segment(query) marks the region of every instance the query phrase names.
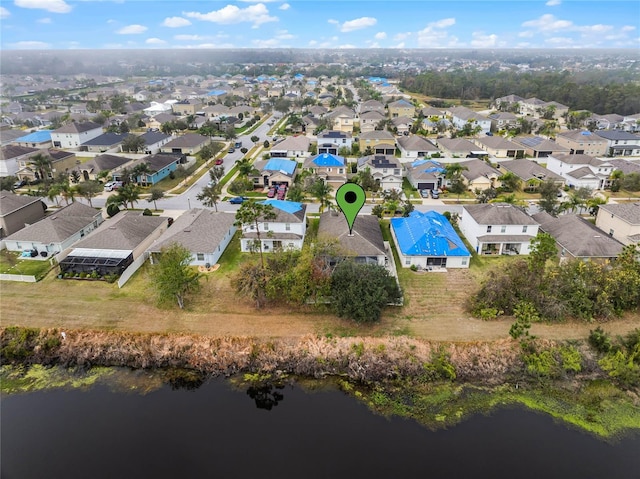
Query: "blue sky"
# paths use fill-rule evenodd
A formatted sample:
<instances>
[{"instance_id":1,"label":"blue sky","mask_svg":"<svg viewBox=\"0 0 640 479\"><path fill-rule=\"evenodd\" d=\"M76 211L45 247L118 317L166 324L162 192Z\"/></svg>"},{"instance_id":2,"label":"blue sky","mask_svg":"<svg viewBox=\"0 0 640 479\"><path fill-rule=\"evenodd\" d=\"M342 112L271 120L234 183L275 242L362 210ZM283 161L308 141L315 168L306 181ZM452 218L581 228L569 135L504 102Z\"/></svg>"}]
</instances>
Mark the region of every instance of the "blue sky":
<instances>
[{"instance_id":1,"label":"blue sky","mask_svg":"<svg viewBox=\"0 0 640 479\"><path fill-rule=\"evenodd\" d=\"M514 0L483 1L429 0L339 0L244 0L232 2L161 0L3 0L0 7L1 49L145 48L471 48L483 49L514 48L640 48L640 3L636 0L610 1L548 0L536 1Z\"/></svg>"}]
</instances>

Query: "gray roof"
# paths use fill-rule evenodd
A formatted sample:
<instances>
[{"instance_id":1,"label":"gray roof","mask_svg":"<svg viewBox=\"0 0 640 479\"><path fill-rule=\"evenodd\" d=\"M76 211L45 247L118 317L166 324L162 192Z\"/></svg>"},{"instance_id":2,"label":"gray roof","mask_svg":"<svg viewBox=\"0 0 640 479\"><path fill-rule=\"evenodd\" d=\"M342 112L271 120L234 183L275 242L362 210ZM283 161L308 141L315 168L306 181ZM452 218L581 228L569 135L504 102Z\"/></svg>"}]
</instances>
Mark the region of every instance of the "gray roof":
<instances>
[{"instance_id":1,"label":"gray roof","mask_svg":"<svg viewBox=\"0 0 640 479\"><path fill-rule=\"evenodd\" d=\"M606 139L599 136L586 130L570 130L568 131L564 131L557 134L558 137L562 137L571 140L575 141L582 142L586 141L592 143L603 143L607 141Z\"/></svg>"},{"instance_id":2,"label":"gray roof","mask_svg":"<svg viewBox=\"0 0 640 479\"><path fill-rule=\"evenodd\" d=\"M95 157L91 160L81 165L79 169L88 170L95 170L94 173L97 173L101 171L109 171L119 167L131 161L131 158L107 154L102 154Z\"/></svg>"},{"instance_id":3,"label":"gray roof","mask_svg":"<svg viewBox=\"0 0 640 479\"><path fill-rule=\"evenodd\" d=\"M37 148L29 147L25 147L17 145L8 145L0 147L0 160L4 160L8 159L17 158L26 155L34 155L38 153L43 153L43 150Z\"/></svg>"},{"instance_id":4,"label":"gray roof","mask_svg":"<svg viewBox=\"0 0 640 479\"><path fill-rule=\"evenodd\" d=\"M581 179L587 177L597 178L598 177L588 166L584 166L568 172L567 171L566 175L576 179Z\"/></svg>"},{"instance_id":5,"label":"gray roof","mask_svg":"<svg viewBox=\"0 0 640 479\"><path fill-rule=\"evenodd\" d=\"M581 154L554 154L553 157L558 160L568 164L579 165L587 165L600 166L609 161L604 161L589 155Z\"/></svg>"},{"instance_id":6,"label":"gray roof","mask_svg":"<svg viewBox=\"0 0 640 479\"><path fill-rule=\"evenodd\" d=\"M320 217L318 233L318 237L323 237L329 239L334 238L338 240L343 253L348 255L365 256L376 256L386 254L383 237L377 217L372 215L360 215L356 217L352 230L353 236L349 236L349 230L348 225L343 215L335 212L325 212Z\"/></svg>"},{"instance_id":7,"label":"gray roof","mask_svg":"<svg viewBox=\"0 0 640 479\"><path fill-rule=\"evenodd\" d=\"M536 151L568 152L570 151L570 149L562 146L551 140L536 136L529 136L527 137L516 137L511 140L518 144Z\"/></svg>"},{"instance_id":8,"label":"gray roof","mask_svg":"<svg viewBox=\"0 0 640 479\"><path fill-rule=\"evenodd\" d=\"M157 172L170 165L179 162L181 158L181 154L169 153L158 153L141 158L132 163L131 166L133 168L139 164L146 163L150 171L153 173Z\"/></svg>"},{"instance_id":9,"label":"gray roof","mask_svg":"<svg viewBox=\"0 0 640 479\"><path fill-rule=\"evenodd\" d=\"M398 145L403 149L407 151L432 152L438 151L438 148L432 143L426 139L420 136L416 135L412 135L410 136L403 136L397 140Z\"/></svg>"},{"instance_id":10,"label":"gray roof","mask_svg":"<svg viewBox=\"0 0 640 479\"><path fill-rule=\"evenodd\" d=\"M235 215L223 212L216 212L205 209L192 209L179 216L173 223L154 243L148 250L152 252L157 252L173 243L177 243L183 246L193 253L206 253L213 252L227 235L230 229L234 228Z\"/></svg>"},{"instance_id":11,"label":"gray roof","mask_svg":"<svg viewBox=\"0 0 640 479\"><path fill-rule=\"evenodd\" d=\"M491 176L501 177L500 171L493 167L483 160L477 159L471 159L466 161L462 161L458 164L468 169L462 171L461 174L469 181L473 181L481 177L489 178Z\"/></svg>"},{"instance_id":12,"label":"gray roof","mask_svg":"<svg viewBox=\"0 0 640 479\"><path fill-rule=\"evenodd\" d=\"M500 136L495 135L493 136L487 136L476 139L475 141L486 147L495 149L499 149L516 150L524 151L524 147Z\"/></svg>"},{"instance_id":13,"label":"gray roof","mask_svg":"<svg viewBox=\"0 0 640 479\"><path fill-rule=\"evenodd\" d=\"M395 143L395 137L389 132L385 130L374 130L366 132L360 134L360 140L365 139L386 140L390 140Z\"/></svg>"},{"instance_id":14,"label":"gray roof","mask_svg":"<svg viewBox=\"0 0 640 479\"><path fill-rule=\"evenodd\" d=\"M366 111L360 114L360 120L370 120L379 121L386 118L384 114L380 111L374 110L370 110L372 111Z\"/></svg>"},{"instance_id":15,"label":"gray roof","mask_svg":"<svg viewBox=\"0 0 640 479\"><path fill-rule=\"evenodd\" d=\"M298 135L300 136L288 137L281 141L271 146L271 151L308 151L310 143L310 139L303 135Z\"/></svg>"},{"instance_id":16,"label":"gray roof","mask_svg":"<svg viewBox=\"0 0 640 479\"><path fill-rule=\"evenodd\" d=\"M112 146L122 142L126 138L130 135L111 132L107 132L97 137L82 143L83 146Z\"/></svg>"},{"instance_id":17,"label":"gray roof","mask_svg":"<svg viewBox=\"0 0 640 479\"><path fill-rule=\"evenodd\" d=\"M209 138L205 136L197 134L185 134L174 139L164 145L163 148L172 148L195 147L203 144L209 141Z\"/></svg>"},{"instance_id":18,"label":"gray roof","mask_svg":"<svg viewBox=\"0 0 640 479\"><path fill-rule=\"evenodd\" d=\"M117 250L133 250L161 225L169 220L167 217L152 216L145 216L136 212L121 212L112 218L108 219L95 230L74 246L78 248Z\"/></svg>"},{"instance_id":19,"label":"gray roof","mask_svg":"<svg viewBox=\"0 0 640 479\"><path fill-rule=\"evenodd\" d=\"M534 219L540 223L540 229L554 237L557 243L574 257L581 258L610 258L617 257L623 249L624 245L608 235L586 220L576 215L563 215L556 218L544 212L533 215Z\"/></svg>"},{"instance_id":20,"label":"gray roof","mask_svg":"<svg viewBox=\"0 0 640 479\"><path fill-rule=\"evenodd\" d=\"M465 153L476 152L481 151L481 148L476 145L469 140L462 138L442 138L437 140L438 147L448 150L453 153Z\"/></svg>"},{"instance_id":21,"label":"gray roof","mask_svg":"<svg viewBox=\"0 0 640 479\"><path fill-rule=\"evenodd\" d=\"M607 161L617 170L621 170L625 175L633 172L640 173L640 161L631 161L623 159L612 159Z\"/></svg>"},{"instance_id":22,"label":"gray roof","mask_svg":"<svg viewBox=\"0 0 640 479\"><path fill-rule=\"evenodd\" d=\"M85 122L81 123L73 122L54 130L54 133L80 133L90 131L95 129L102 128L99 124L91 122Z\"/></svg>"},{"instance_id":23,"label":"gray roof","mask_svg":"<svg viewBox=\"0 0 640 479\"><path fill-rule=\"evenodd\" d=\"M538 222L514 205L503 203L485 203L483 204L464 205L463 207L472 218L480 225L537 225Z\"/></svg>"},{"instance_id":24,"label":"gray roof","mask_svg":"<svg viewBox=\"0 0 640 479\"><path fill-rule=\"evenodd\" d=\"M525 182L532 179L547 180L551 179L557 182L564 182L564 179L559 175L533 161L525 159L520 159L518 160L500 161L500 166L506 170L512 172Z\"/></svg>"},{"instance_id":25,"label":"gray roof","mask_svg":"<svg viewBox=\"0 0 640 479\"><path fill-rule=\"evenodd\" d=\"M95 221L97 216L101 216L101 212L91 207L78 202L74 202L58 210L43 219L20 230L7 237L6 240L28 241L44 243L61 243Z\"/></svg>"},{"instance_id":26,"label":"gray roof","mask_svg":"<svg viewBox=\"0 0 640 479\"><path fill-rule=\"evenodd\" d=\"M5 216L33 203L41 201L41 198L37 197L22 195L17 195L10 191L2 190L0 193L0 216Z\"/></svg>"},{"instance_id":27,"label":"gray roof","mask_svg":"<svg viewBox=\"0 0 640 479\"><path fill-rule=\"evenodd\" d=\"M392 155L387 155L376 154L362 157L357 160L357 164L358 168L366 165L376 169L385 168L394 169L401 168L401 164L399 160Z\"/></svg>"},{"instance_id":28,"label":"gray roof","mask_svg":"<svg viewBox=\"0 0 640 479\"><path fill-rule=\"evenodd\" d=\"M633 140L637 141L640 140L640 136L626 131L620 130L602 130L600 131L596 131L595 134L604 139L609 140Z\"/></svg>"},{"instance_id":29,"label":"gray roof","mask_svg":"<svg viewBox=\"0 0 640 479\"><path fill-rule=\"evenodd\" d=\"M165 134L160 131L147 131L139 136L145 140L145 145L152 145L159 142L172 137L169 135Z\"/></svg>"},{"instance_id":30,"label":"gray roof","mask_svg":"<svg viewBox=\"0 0 640 479\"><path fill-rule=\"evenodd\" d=\"M599 206L599 211L603 211L616 216L624 221L634 225L640 225L640 200L639 202L629 203L608 204Z\"/></svg>"}]
</instances>

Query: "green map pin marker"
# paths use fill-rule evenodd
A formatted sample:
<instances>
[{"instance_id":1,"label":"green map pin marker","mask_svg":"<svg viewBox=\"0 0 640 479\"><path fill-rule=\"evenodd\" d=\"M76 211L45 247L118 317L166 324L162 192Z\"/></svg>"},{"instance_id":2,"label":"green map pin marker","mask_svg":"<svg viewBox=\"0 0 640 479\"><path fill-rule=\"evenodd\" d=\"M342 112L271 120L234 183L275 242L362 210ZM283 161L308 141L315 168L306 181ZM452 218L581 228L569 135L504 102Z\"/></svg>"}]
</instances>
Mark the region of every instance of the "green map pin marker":
<instances>
[{"instance_id":1,"label":"green map pin marker","mask_svg":"<svg viewBox=\"0 0 640 479\"><path fill-rule=\"evenodd\" d=\"M345 183L336 191L336 202L341 209L347 221L349 228L349 234L351 235L354 222L358 213L364 205L366 200L366 194L362 187L354 183Z\"/></svg>"}]
</instances>

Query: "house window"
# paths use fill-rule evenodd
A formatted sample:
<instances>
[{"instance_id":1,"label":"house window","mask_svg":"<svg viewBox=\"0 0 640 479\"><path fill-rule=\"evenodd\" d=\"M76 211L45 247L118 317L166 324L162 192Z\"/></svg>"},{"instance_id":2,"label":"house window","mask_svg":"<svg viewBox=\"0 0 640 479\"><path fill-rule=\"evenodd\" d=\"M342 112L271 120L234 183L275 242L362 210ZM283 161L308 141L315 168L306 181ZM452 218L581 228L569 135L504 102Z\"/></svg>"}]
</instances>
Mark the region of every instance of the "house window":
<instances>
[{"instance_id":1,"label":"house window","mask_svg":"<svg viewBox=\"0 0 640 479\"><path fill-rule=\"evenodd\" d=\"M461 264L464 265L462 266L467 265L467 259L462 259Z\"/></svg>"},{"instance_id":2,"label":"house window","mask_svg":"<svg viewBox=\"0 0 640 479\"><path fill-rule=\"evenodd\" d=\"M525 224L522 228L522 233L526 233L527 232L527 228L528 228Z\"/></svg>"},{"instance_id":3,"label":"house window","mask_svg":"<svg viewBox=\"0 0 640 479\"><path fill-rule=\"evenodd\" d=\"M490 224L488 227L487 225L487 229L486 232L489 233L492 231L492 227Z\"/></svg>"},{"instance_id":4,"label":"house window","mask_svg":"<svg viewBox=\"0 0 640 479\"><path fill-rule=\"evenodd\" d=\"M501 228L501 233L505 233L506 231L506 225L502 225Z\"/></svg>"},{"instance_id":5,"label":"house window","mask_svg":"<svg viewBox=\"0 0 640 479\"><path fill-rule=\"evenodd\" d=\"M285 229L286 231L290 231L291 229L291 225L288 223L285 224Z\"/></svg>"},{"instance_id":6,"label":"house window","mask_svg":"<svg viewBox=\"0 0 640 479\"><path fill-rule=\"evenodd\" d=\"M411 265L411 261L410 259L406 259L405 262L406 265Z\"/></svg>"},{"instance_id":7,"label":"house window","mask_svg":"<svg viewBox=\"0 0 640 479\"><path fill-rule=\"evenodd\" d=\"M202 253L197 253L197 260L200 261L204 261L205 257L204 259L204 254Z\"/></svg>"},{"instance_id":8,"label":"house window","mask_svg":"<svg viewBox=\"0 0 640 479\"><path fill-rule=\"evenodd\" d=\"M269 229L269 225L268 223L264 223L264 229L267 230Z\"/></svg>"}]
</instances>

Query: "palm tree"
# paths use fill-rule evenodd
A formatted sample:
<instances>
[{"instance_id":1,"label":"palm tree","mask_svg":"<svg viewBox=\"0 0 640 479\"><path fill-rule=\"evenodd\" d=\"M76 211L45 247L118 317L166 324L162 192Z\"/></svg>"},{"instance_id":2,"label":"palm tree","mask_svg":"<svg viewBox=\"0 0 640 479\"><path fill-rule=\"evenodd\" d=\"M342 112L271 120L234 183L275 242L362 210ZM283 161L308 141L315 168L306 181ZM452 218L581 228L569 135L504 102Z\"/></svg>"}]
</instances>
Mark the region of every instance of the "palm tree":
<instances>
[{"instance_id":1,"label":"palm tree","mask_svg":"<svg viewBox=\"0 0 640 479\"><path fill-rule=\"evenodd\" d=\"M30 158L30 163L36 171L37 178L42 180L45 184L49 183L52 170L52 162L50 157L41 153L39 153Z\"/></svg>"},{"instance_id":2,"label":"palm tree","mask_svg":"<svg viewBox=\"0 0 640 479\"><path fill-rule=\"evenodd\" d=\"M253 172L254 168L254 167L250 159L246 158L242 158L236 161L236 166L238 171L240 175L246 177Z\"/></svg>"},{"instance_id":3,"label":"palm tree","mask_svg":"<svg viewBox=\"0 0 640 479\"><path fill-rule=\"evenodd\" d=\"M505 191L510 192L519 191L521 187L521 181L519 177L514 173L509 171L497 178L502 183L502 187Z\"/></svg>"},{"instance_id":4,"label":"palm tree","mask_svg":"<svg viewBox=\"0 0 640 479\"><path fill-rule=\"evenodd\" d=\"M132 209L134 208L134 204L139 200L140 196L140 187L132 183L128 183L118 190L118 194L123 204L129 203Z\"/></svg>"},{"instance_id":5,"label":"palm tree","mask_svg":"<svg viewBox=\"0 0 640 479\"><path fill-rule=\"evenodd\" d=\"M318 179L314 184L311 191L314 197L317 198L320 203L319 211L322 213L325 207L330 207L331 203L330 196L333 188L327 183L320 179Z\"/></svg>"}]
</instances>

